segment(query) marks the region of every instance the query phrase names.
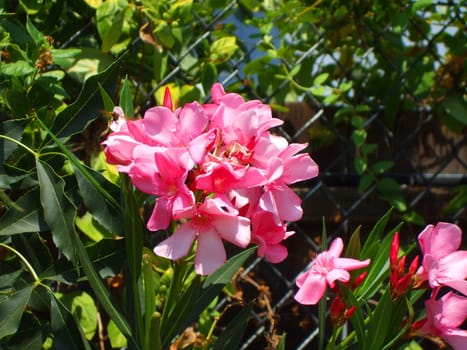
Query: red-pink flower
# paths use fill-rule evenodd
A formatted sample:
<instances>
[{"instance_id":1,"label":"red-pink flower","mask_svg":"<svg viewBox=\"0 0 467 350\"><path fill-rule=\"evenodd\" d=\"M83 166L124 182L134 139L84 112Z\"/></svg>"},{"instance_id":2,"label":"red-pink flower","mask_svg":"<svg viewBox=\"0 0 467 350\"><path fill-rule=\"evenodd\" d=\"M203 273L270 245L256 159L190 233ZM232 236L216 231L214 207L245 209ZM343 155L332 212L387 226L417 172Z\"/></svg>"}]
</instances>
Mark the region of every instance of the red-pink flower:
<instances>
[{"instance_id":1,"label":"red-pink flower","mask_svg":"<svg viewBox=\"0 0 467 350\"><path fill-rule=\"evenodd\" d=\"M443 286L448 286L457 290L467 296L467 251L463 250L458 250L461 244L462 236L462 231L457 225L450 223L440 222L435 225L428 225L420 234L418 238L423 255L422 265L417 272L416 277L418 281L428 281L431 288L437 288Z\"/></svg>"},{"instance_id":2,"label":"red-pink flower","mask_svg":"<svg viewBox=\"0 0 467 350\"><path fill-rule=\"evenodd\" d=\"M410 265L407 273L405 272L406 258L405 254L401 259L398 258L398 254L400 246L399 241L399 235L397 231L393 238L389 254L390 268L390 286L391 294L394 299L398 299L406 293L412 282L413 278L418 266L419 257L417 256L413 259Z\"/></svg>"},{"instance_id":3,"label":"red-pink flower","mask_svg":"<svg viewBox=\"0 0 467 350\"><path fill-rule=\"evenodd\" d=\"M218 198L207 199L199 206L195 215L187 222L180 225L172 235L160 243L154 248L154 252L158 255L169 259L176 260L183 258L188 254L195 240L197 241L195 260L194 264L196 272L203 275L211 273L221 266L226 260L226 254L222 240L228 241L240 247L245 248L250 242L250 219L238 215L238 211L225 202Z\"/></svg>"},{"instance_id":4,"label":"red-pink flower","mask_svg":"<svg viewBox=\"0 0 467 350\"><path fill-rule=\"evenodd\" d=\"M317 256L312 262L310 268L304 273L297 278L296 283L299 289L294 298L300 303L308 305L316 304L323 296L328 284L332 289L335 285L335 281L348 282L350 278L349 271L367 267L370 262L370 258L363 261L350 258L340 258L344 246L342 239L338 236L331 244L328 251L324 251Z\"/></svg>"},{"instance_id":5,"label":"red-pink flower","mask_svg":"<svg viewBox=\"0 0 467 350\"><path fill-rule=\"evenodd\" d=\"M467 330L458 328L464 323L467 318L467 298L457 295L452 292L449 292L437 300L433 298L425 301L426 313L427 317L414 323L411 328L411 334L429 338L440 337L452 346L456 350L462 350L466 349L467 343Z\"/></svg>"}]
</instances>

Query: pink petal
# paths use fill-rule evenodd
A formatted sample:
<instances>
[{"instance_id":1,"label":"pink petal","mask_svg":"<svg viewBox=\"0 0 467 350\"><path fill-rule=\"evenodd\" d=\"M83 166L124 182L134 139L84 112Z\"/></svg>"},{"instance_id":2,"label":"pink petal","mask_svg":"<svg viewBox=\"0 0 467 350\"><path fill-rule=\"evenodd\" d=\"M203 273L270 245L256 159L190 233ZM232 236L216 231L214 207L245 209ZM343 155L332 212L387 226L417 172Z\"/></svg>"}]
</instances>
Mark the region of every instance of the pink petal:
<instances>
[{"instance_id":1,"label":"pink petal","mask_svg":"<svg viewBox=\"0 0 467 350\"><path fill-rule=\"evenodd\" d=\"M220 103L220 99L226 94L222 85L222 84L215 82L211 88L211 96L214 102L214 103L218 104Z\"/></svg>"},{"instance_id":2,"label":"pink petal","mask_svg":"<svg viewBox=\"0 0 467 350\"><path fill-rule=\"evenodd\" d=\"M312 159L308 154L302 154L289 159L285 164L284 173L282 179L285 183L290 184L309 179L313 178L318 176L319 171L318 166Z\"/></svg>"},{"instance_id":3,"label":"pink petal","mask_svg":"<svg viewBox=\"0 0 467 350\"><path fill-rule=\"evenodd\" d=\"M202 163L206 154L211 148L217 138L217 134L216 130L210 130L209 132L201 134L192 140L189 145L188 150L191 157L195 163L200 164Z\"/></svg>"},{"instance_id":4,"label":"pink petal","mask_svg":"<svg viewBox=\"0 0 467 350\"><path fill-rule=\"evenodd\" d=\"M326 275L326 279L331 288L335 286L335 281L338 280L342 282L348 282L350 278L350 274L346 270L340 269L333 269Z\"/></svg>"},{"instance_id":5,"label":"pink petal","mask_svg":"<svg viewBox=\"0 0 467 350\"><path fill-rule=\"evenodd\" d=\"M274 199L277 209L277 214L282 220L291 222L300 220L303 215L303 211L301 205L301 198L292 190L289 187L285 186L284 187L276 188L272 189L271 191L274 197Z\"/></svg>"},{"instance_id":6,"label":"pink petal","mask_svg":"<svg viewBox=\"0 0 467 350\"><path fill-rule=\"evenodd\" d=\"M238 216L230 216L224 215L222 216L218 216L214 219L212 223L219 235L224 239L240 247L245 248L249 244L251 240L250 225L250 220L244 217Z\"/></svg>"},{"instance_id":7,"label":"pink petal","mask_svg":"<svg viewBox=\"0 0 467 350\"><path fill-rule=\"evenodd\" d=\"M467 330L459 329L449 329L442 333L442 337L445 341L451 345L454 350L465 350L467 345Z\"/></svg>"},{"instance_id":8,"label":"pink petal","mask_svg":"<svg viewBox=\"0 0 467 350\"><path fill-rule=\"evenodd\" d=\"M319 301L323 296L325 292L326 288L326 280L321 276L312 275L307 277L306 281L304 281L300 288L294 297L296 301L302 304L307 305L313 305L319 302Z\"/></svg>"},{"instance_id":9,"label":"pink petal","mask_svg":"<svg viewBox=\"0 0 467 350\"><path fill-rule=\"evenodd\" d=\"M202 275L206 275L211 273L218 269L226 260L226 253L222 241L218 235L212 230L206 230L201 233L198 237L198 245L197 247L194 265L197 273Z\"/></svg>"},{"instance_id":10,"label":"pink petal","mask_svg":"<svg viewBox=\"0 0 467 350\"><path fill-rule=\"evenodd\" d=\"M342 238L338 237L331 242L328 251L330 255L331 256L335 258L339 257L342 253L344 246L344 244Z\"/></svg>"},{"instance_id":11,"label":"pink petal","mask_svg":"<svg viewBox=\"0 0 467 350\"><path fill-rule=\"evenodd\" d=\"M154 249L154 253L159 256L167 258L173 260L177 260L186 256L189 252L191 248L196 237L196 231L190 223L186 223L179 226L177 230L169 237L157 245Z\"/></svg>"},{"instance_id":12,"label":"pink petal","mask_svg":"<svg viewBox=\"0 0 467 350\"><path fill-rule=\"evenodd\" d=\"M167 229L170 224L172 218L171 211L171 201L166 197L160 197L156 199L155 205L147 224L147 230L154 231Z\"/></svg>"},{"instance_id":13,"label":"pink petal","mask_svg":"<svg viewBox=\"0 0 467 350\"><path fill-rule=\"evenodd\" d=\"M299 276L297 277L296 281L296 285L300 288L301 288L307 279L310 273L310 270L307 270L307 271L303 273Z\"/></svg>"},{"instance_id":14,"label":"pink petal","mask_svg":"<svg viewBox=\"0 0 467 350\"><path fill-rule=\"evenodd\" d=\"M370 263L370 259L365 259L367 260L361 261L356 259L348 258L335 258L334 260L334 264L335 268L342 269L349 271L353 270L367 267Z\"/></svg>"},{"instance_id":15,"label":"pink petal","mask_svg":"<svg viewBox=\"0 0 467 350\"><path fill-rule=\"evenodd\" d=\"M453 280L465 280L467 277L467 251L463 250L459 251L456 251L446 256L439 260L439 274L438 278L445 278Z\"/></svg>"},{"instance_id":16,"label":"pink petal","mask_svg":"<svg viewBox=\"0 0 467 350\"><path fill-rule=\"evenodd\" d=\"M202 106L196 102L188 103L184 105L180 112L179 119L178 135L180 139L187 143L204 132L206 128L208 120L204 113Z\"/></svg>"},{"instance_id":17,"label":"pink petal","mask_svg":"<svg viewBox=\"0 0 467 350\"><path fill-rule=\"evenodd\" d=\"M429 225L419 234L419 239L423 254L429 253L434 255L438 259L439 259L457 250L460 246L462 238L462 233L459 227L454 224L443 222L439 222L435 225L437 226Z\"/></svg>"},{"instance_id":18,"label":"pink petal","mask_svg":"<svg viewBox=\"0 0 467 350\"><path fill-rule=\"evenodd\" d=\"M455 328L461 326L467 318L467 298L457 295L451 292L449 292L442 297L438 302L442 302L442 319L440 320L443 326L447 328Z\"/></svg>"},{"instance_id":19,"label":"pink petal","mask_svg":"<svg viewBox=\"0 0 467 350\"><path fill-rule=\"evenodd\" d=\"M450 287L463 294L466 296L467 296L467 281L465 280L443 280L442 283L444 285Z\"/></svg>"},{"instance_id":20,"label":"pink petal","mask_svg":"<svg viewBox=\"0 0 467 350\"><path fill-rule=\"evenodd\" d=\"M287 248L284 246L280 244L275 244L271 245L260 245L258 248L258 253L257 253L259 257L264 257L268 262L275 263L279 263L283 261L287 257L288 253Z\"/></svg>"}]
</instances>

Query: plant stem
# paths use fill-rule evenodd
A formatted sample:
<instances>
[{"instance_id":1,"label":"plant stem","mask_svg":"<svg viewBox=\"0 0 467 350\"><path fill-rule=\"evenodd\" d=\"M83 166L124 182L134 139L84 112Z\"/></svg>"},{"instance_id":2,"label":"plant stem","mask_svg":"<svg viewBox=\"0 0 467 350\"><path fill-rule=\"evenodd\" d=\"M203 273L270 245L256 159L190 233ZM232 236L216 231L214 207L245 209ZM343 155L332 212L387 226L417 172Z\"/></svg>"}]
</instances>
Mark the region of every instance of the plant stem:
<instances>
[{"instance_id":1,"label":"plant stem","mask_svg":"<svg viewBox=\"0 0 467 350\"><path fill-rule=\"evenodd\" d=\"M32 266L27 260L20 252L13 248L5 244L1 243L0 242L0 246L1 246L11 251L21 259L31 273L35 281L35 283L36 285L41 284L41 281L37 274Z\"/></svg>"}]
</instances>

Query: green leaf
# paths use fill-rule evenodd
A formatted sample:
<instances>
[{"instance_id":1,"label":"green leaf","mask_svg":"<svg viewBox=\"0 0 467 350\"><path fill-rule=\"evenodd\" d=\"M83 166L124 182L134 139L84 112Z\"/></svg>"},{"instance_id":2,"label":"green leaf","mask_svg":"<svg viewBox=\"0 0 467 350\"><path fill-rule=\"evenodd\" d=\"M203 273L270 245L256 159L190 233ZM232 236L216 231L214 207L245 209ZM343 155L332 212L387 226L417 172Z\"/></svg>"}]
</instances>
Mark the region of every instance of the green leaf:
<instances>
[{"instance_id":1,"label":"green leaf","mask_svg":"<svg viewBox=\"0 0 467 350\"><path fill-rule=\"evenodd\" d=\"M51 230L54 243L71 262L76 262L76 254L73 239L75 235L74 224L76 209L64 191L64 187L65 183L63 179L58 176L48 164L36 158L36 166L40 189L40 198L45 220Z\"/></svg>"},{"instance_id":2,"label":"green leaf","mask_svg":"<svg viewBox=\"0 0 467 350\"><path fill-rule=\"evenodd\" d=\"M0 339L1 339L8 335L15 334L18 329L22 316L28 303L33 290L33 285L28 285L28 286L6 297L0 299Z\"/></svg>"},{"instance_id":3,"label":"green leaf","mask_svg":"<svg viewBox=\"0 0 467 350\"><path fill-rule=\"evenodd\" d=\"M104 110L108 112L112 112L114 108L114 104L112 99L105 90L100 83L98 84L104 108Z\"/></svg>"},{"instance_id":4,"label":"green leaf","mask_svg":"<svg viewBox=\"0 0 467 350\"><path fill-rule=\"evenodd\" d=\"M339 288L346 303L347 307L355 306L357 307L351 317L350 320L355 331L359 344L361 348L365 347L365 343L366 339L365 334L365 323L363 315L362 308L354 294L345 284L339 282Z\"/></svg>"},{"instance_id":5,"label":"green leaf","mask_svg":"<svg viewBox=\"0 0 467 350\"><path fill-rule=\"evenodd\" d=\"M190 323L198 317L201 313L219 293L223 288L232 278L238 270L257 248L255 247L251 247L232 257L223 265L217 270L208 276L202 284L200 294L193 304L193 308L190 314L187 318L187 322Z\"/></svg>"},{"instance_id":6,"label":"green leaf","mask_svg":"<svg viewBox=\"0 0 467 350\"><path fill-rule=\"evenodd\" d=\"M120 96L119 103L120 106L123 110L125 117L130 117L130 118L134 116L134 108L132 95L128 79L129 78L125 77Z\"/></svg>"},{"instance_id":7,"label":"green leaf","mask_svg":"<svg viewBox=\"0 0 467 350\"><path fill-rule=\"evenodd\" d=\"M345 257L357 259L361 258L360 257L361 249L360 232L361 226L358 226L352 234L349 240L345 253Z\"/></svg>"},{"instance_id":8,"label":"green leaf","mask_svg":"<svg viewBox=\"0 0 467 350\"><path fill-rule=\"evenodd\" d=\"M393 167L395 163L392 161L380 161L371 165L371 169L377 174L381 174L390 169Z\"/></svg>"},{"instance_id":9,"label":"green leaf","mask_svg":"<svg viewBox=\"0 0 467 350\"><path fill-rule=\"evenodd\" d=\"M313 81L313 86L319 86L323 84L328 78L329 77L329 73L322 73L315 77L315 79Z\"/></svg>"},{"instance_id":10,"label":"green leaf","mask_svg":"<svg viewBox=\"0 0 467 350\"><path fill-rule=\"evenodd\" d=\"M87 277L90 285L100 303L109 316L115 323L120 330L125 336L133 348L139 349L138 344L134 337L126 320L116 306L117 304L113 301L109 292L102 281L83 245L79 238L75 235L73 235L74 245L75 245L77 254Z\"/></svg>"},{"instance_id":11,"label":"green leaf","mask_svg":"<svg viewBox=\"0 0 467 350\"><path fill-rule=\"evenodd\" d=\"M128 4L126 0L109 0L100 4L96 11L97 30L102 41L102 45L101 47L103 52L109 52L113 45L117 43L122 33L123 29L125 14Z\"/></svg>"},{"instance_id":12,"label":"green leaf","mask_svg":"<svg viewBox=\"0 0 467 350\"><path fill-rule=\"evenodd\" d=\"M366 171L367 167L367 159L363 157L357 156L354 159L354 168L358 175L361 175Z\"/></svg>"},{"instance_id":13,"label":"green leaf","mask_svg":"<svg viewBox=\"0 0 467 350\"><path fill-rule=\"evenodd\" d=\"M96 315L98 311L92 297L84 291L73 291L68 293L56 293L57 298L62 302L66 309L70 311L74 318L78 321L86 339L91 340L93 337L97 329L97 320Z\"/></svg>"},{"instance_id":14,"label":"green leaf","mask_svg":"<svg viewBox=\"0 0 467 350\"><path fill-rule=\"evenodd\" d=\"M51 326L54 337L53 343L54 345L54 349L61 350L78 350L82 349L91 350L89 344L84 335L82 330L78 325L72 314L57 296L52 292L50 292L51 296L51 306L50 310L51 314Z\"/></svg>"},{"instance_id":15,"label":"green leaf","mask_svg":"<svg viewBox=\"0 0 467 350\"><path fill-rule=\"evenodd\" d=\"M360 147L364 144L367 137L367 133L365 129L357 129L352 132L351 138L353 142L356 147Z\"/></svg>"},{"instance_id":16,"label":"green leaf","mask_svg":"<svg viewBox=\"0 0 467 350\"><path fill-rule=\"evenodd\" d=\"M36 188L27 192L16 201L16 205L22 209L19 211L11 207L0 219L0 236L5 235L11 235L30 232L41 232L47 230L48 227L44 220L43 214L40 208L39 193L39 188Z\"/></svg>"},{"instance_id":17,"label":"green leaf","mask_svg":"<svg viewBox=\"0 0 467 350\"><path fill-rule=\"evenodd\" d=\"M33 40L36 45L37 46L38 46L44 42L45 40L44 36L34 25L31 21L29 16L28 15L26 23L26 27L27 31Z\"/></svg>"},{"instance_id":18,"label":"green leaf","mask_svg":"<svg viewBox=\"0 0 467 350\"><path fill-rule=\"evenodd\" d=\"M238 349L250 317L252 309L252 302L247 307L242 309L229 323L226 327L225 331L221 333L214 343L212 347L216 350L226 349L224 350Z\"/></svg>"},{"instance_id":19,"label":"green leaf","mask_svg":"<svg viewBox=\"0 0 467 350\"><path fill-rule=\"evenodd\" d=\"M357 189L359 193L363 193L364 192L373 184L374 180L373 176L369 174L364 174L360 177Z\"/></svg>"},{"instance_id":20,"label":"green leaf","mask_svg":"<svg viewBox=\"0 0 467 350\"><path fill-rule=\"evenodd\" d=\"M235 36L227 36L216 40L211 44L210 51L210 59L213 63L218 64L222 63L226 61L232 57L238 49L238 45L237 45Z\"/></svg>"},{"instance_id":21,"label":"green leaf","mask_svg":"<svg viewBox=\"0 0 467 350\"><path fill-rule=\"evenodd\" d=\"M217 81L218 73L216 65L208 62L203 64L202 67L200 79L204 90L206 91L210 91L212 85Z\"/></svg>"},{"instance_id":22,"label":"green leaf","mask_svg":"<svg viewBox=\"0 0 467 350\"><path fill-rule=\"evenodd\" d=\"M117 186L109 181L102 175L98 172L82 164L79 168L73 163L74 173L76 177L81 196L87 209L98 223L114 234L121 233L123 224L122 220L121 209L117 203L120 196L120 192Z\"/></svg>"},{"instance_id":23,"label":"green leaf","mask_svg":"<svg viewBox=\"0 0 467 350\"><path fill-rule=\"evenodd\" d=\"M393 209L392 208L389 210L379 219L370 232L365 243L363 247L362 246L361 258L364 259L368 257L368 254L367 256L369 246L375 242L380 240L382 237L387 224L391 215L392 215L392 211Z\"/></svg>"},{"instance_id":24,"label":"green leaf","mask_svg":"<svg viewBox=\"0 0 467 350\"><path fill-rule=\"evenodd\" d=\"M0 73L7 76L11 76L20 77L32 74L36 71L36 69L30 62L22 61L16 61L16 62L4 64L6 63L4 63L0 65Z\"/></svg>"},{"instance_id":25,"label":"green leaf","mask_svg":"<svg viewBox=\"0 0 467 350\"><path fill-rule=\"evenodd\" d=\"M366 338L364 350L372 350L381 349L383 345L391 325L390 321L392 316L393 310L393 304L389 290L387 290L380 299L377 304L376 308L373 313L370 317L370 321L367 327L367 338Z\"/></svg>"},{"instance_id":26,"label":"green leaf","mask_svg":"<svg viewBox=\"0 0 467 350\"><path fill-rule=\"evenodd\" d=\"M433 4L433 1L431 0L418 0L414 2L411 7L411 12L413 13L417 11L425 8Z\"/></svg>"},{"instance_id":27,"label":"green leaf","mask_svg":"<svg viewBox=\"0 0 467 350\"><path fill-rule=\"evenodd\" d=\"M111 345L113 349L118 348L123 348L127 346L127 341L124 335L123 334L115 324L115 322L111 319L108 324L107 327L107 331Z\"/></svg>"},{"instance_id":28,"label":"green leaf","mask_svg":"<svg viewBox=\"0 0 467 350\"><path fill-rule=\"evenodd\" d=\"M442 103L442 107L443 106L446 113L464 126L467 126L467 105L465 101L462 97L457 95L447 97Z\"/></svg>"},{"instance_id":29,"label":"green leaf","mask_svg":"<svg viewBox=\"0 0 467 350\"><path fill-rule=\"evenodd\" d=\"M127 277L125 285L125 292L127 296L126 301L126 313L133 330L134 337L143 336L143 330L144 332L141 302L145 297L140 285L141 277L142 256L143 246L143 237L145 230L144 224L139 211L140 207L137 203L130 179L126 176L122 178L122 188L123 194L122 198L124 207L124 233L126 253L126 269L125 273Z\"/></svg>"},{"instance_id":30,"label":"green leaf","mask_svg":"<svg viewBox=\"0 0 467 350\"><path fill-rule=\"evenodd\" d=\"M18 331L13 335L15 336L10 337L5 345L4 349L26 350L35 349L43 349L42 344L43 346L44 340L43 335L45 338L44 330L38 319L31 313L24 313L20 323Z\"/></svg>"},{"instance_id":31,"label":"green leaf","mask_svg":"<svg viewBox=\"0 0 467 350\"><path fill-rule=\"evenodd\" d=\"M101 114L103 107L102 101L99 95L99 85L102 85L111 96L115 93L117 84L119 67L122 56L101 73L93 76L86 81L76 101L69 105L61 112L57 114L54 125L51 129L52 133L60 137L68 137L83 131L92 120Z\"/></svg>"}]
</instances>

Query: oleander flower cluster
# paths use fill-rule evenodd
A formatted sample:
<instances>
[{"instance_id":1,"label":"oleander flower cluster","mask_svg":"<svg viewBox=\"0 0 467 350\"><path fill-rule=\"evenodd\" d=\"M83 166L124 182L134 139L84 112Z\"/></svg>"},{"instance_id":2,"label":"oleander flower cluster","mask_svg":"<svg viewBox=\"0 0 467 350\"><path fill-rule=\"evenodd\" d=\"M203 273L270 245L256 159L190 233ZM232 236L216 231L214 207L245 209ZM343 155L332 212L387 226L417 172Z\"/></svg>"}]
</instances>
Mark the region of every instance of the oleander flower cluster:
<instances>
[{"instance_id":1,"label":"oleander flower cluster","mask_svg":"<svg viewBox=\"0 0 467 350\"><path fill-rule=\"evenodd\" d=\"M212 102L204 104L193 102L173 110L170 94L166 92L163 105L147 109L143 119L126 121L122 115L112 126L113 131L104 142L106 156L109 163L116 164L119 171L128 174L134 186L143 192L156 197L155 205L146 227L152 231L166 230L175 223L175 231L153 249L157 255L174 260L182 259L195 249L194 267L198 274L209 274L221 266L226 260L224 240L245 249L251 243L258 245L258 255L273 263L286 259L287 249L281 242L294 233L287 230L287 223L298 220L302 217L301 198L291 189L290 185L316 177L318 173L318 166L307 153L299 153L306 148L306 144L289 144L286 138L272 134L271 128L281 125L283 120L273 118L270 107L257 100L246 101L238 94L225 92L221 84L215 83L211 90Z\"/></svg>"},{"instance_id":2,"label":"oleander flower cluster","mask_svg":"<svg viewBox=\"0 0 467 350\"><path fill-rule=\"evenodd\" d=\"M427 338L443 346L447 343L456 350L467 349L467 330L461 327L467 319L467 250L460 250L462 239L462 232L459 226L445 222L439 222L435 225L429 225L419 234L418 239L422 255L422 261L419 265L419 256L414 257L406 271L407 255L400 256L399 233L394 234L389 252L389 290L393 303L407 295L411 289L425 289L429 298L424 301L426 315L412 323L408 332L407 337L422 337ZM328 250L319 253L311 263L309 268L297 278L296 283L299 289L295 295L297 302L306 305L313 305L318 303L326 294L327 285L332 289L334 296L330 309L330 314L333 325L340 326L350 317L356 309L356 305L348 306L335 286L337 281L344 283L352 290L361 283L366 276L366 270L351 282L349 271L365 268L370 264L370 259L362 260L340 257L343 250L343 240L338 236L331 244Z\"/></svg>"}]
</instances>

